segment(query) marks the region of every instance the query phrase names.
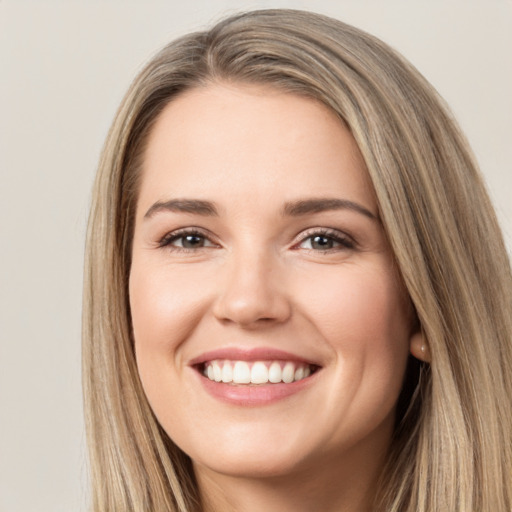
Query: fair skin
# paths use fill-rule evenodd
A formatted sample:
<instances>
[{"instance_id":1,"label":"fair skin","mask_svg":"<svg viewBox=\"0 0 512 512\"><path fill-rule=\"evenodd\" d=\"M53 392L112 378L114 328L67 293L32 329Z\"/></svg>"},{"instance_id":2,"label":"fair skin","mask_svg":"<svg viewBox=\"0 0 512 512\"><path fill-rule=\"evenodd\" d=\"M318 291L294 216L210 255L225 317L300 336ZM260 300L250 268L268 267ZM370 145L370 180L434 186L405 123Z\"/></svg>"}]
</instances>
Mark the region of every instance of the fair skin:
<instances>
[{"instance_id":1,"label":"fair skin","mask_svg":"<svg viewBox=\"0 0 512 512\"><path fill-rule=\"evenodd\" d=\"M328 109L312 100L262 87L214 84L184 93L165 107L151 133L145 155L136 214L129 291L138 369L147 398L159 422L178 446L191 457L206 511L368 511L393 430L395 406L401 387L409 351L418 349L418 335L412 332L412 309L402 287L378 215L377 204L360 153L350 133ZM264 382L231 382L228 373L218 377L225 364L233 370L237 363L250 372L257 365ZM272 364L281 382L265 382ZM282 382L291 367L293 382Z\"/></svg>"}]
</instances>

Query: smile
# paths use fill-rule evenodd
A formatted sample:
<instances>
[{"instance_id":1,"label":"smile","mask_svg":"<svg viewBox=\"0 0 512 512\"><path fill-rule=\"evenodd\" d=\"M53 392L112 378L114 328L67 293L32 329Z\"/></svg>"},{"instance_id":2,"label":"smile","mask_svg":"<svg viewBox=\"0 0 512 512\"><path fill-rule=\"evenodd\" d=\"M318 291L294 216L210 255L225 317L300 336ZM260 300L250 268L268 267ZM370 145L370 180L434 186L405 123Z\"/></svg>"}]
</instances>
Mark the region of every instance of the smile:
<instances>
[{"instance_id":1,"label":"smile","mask_svg":"<svg viewBox=\"0 0 512 512\"><path fill-rule=\"evenodd\" d=\"M246 407L270 405L298 394L310 388L317 382L323 366L322 361L312 358L310 354L296 354L268 347L247 348L225 347L204 353L190 360L187 364L199 378L200 387L213 397L229 405Z\"/></svg>"},{"instance_id":2,"label":"smile","mask_svg":"<svg viewBox=\"0 0 512 512\"><path fill-rule=\"evenodd\" d=\"M254 385L275 384L284 383L288 384L299 381L308 377L315 371L316 366L300 362L275 360L271 361L213 360L205 363L202 371L203 375L211 381L237 385Z\"/></svg>"}]
</instances>

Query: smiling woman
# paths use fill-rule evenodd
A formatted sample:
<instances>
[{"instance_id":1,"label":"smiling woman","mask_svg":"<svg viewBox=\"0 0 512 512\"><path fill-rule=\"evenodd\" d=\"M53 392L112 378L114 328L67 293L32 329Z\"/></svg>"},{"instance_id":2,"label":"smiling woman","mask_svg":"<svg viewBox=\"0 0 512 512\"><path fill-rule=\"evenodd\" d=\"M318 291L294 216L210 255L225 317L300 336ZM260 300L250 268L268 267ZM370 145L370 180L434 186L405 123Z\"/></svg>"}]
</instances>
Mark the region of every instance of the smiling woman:
<instances>
[{"instance_id":1,"label":"smiling woman","mask_svg":"<svg viewBox=\"0 0 512 512\"><path fill-rule=\"evenodd\" d=\"M377 206L360 153L350 133L324 105L300 96L255 86L212 84L186 92L167 105L156 121L146 147L135 218L129 293L137 366L150 406L167 434L194 462L195 476L207 497L211 482L234 480L226 494L237 510L243 510L247 492L236 492L235 478L288 479L289 488L315 468L315 478L324 481L332 474L365 490L373 486L393 431L395 405L401 388L414 321L378 217ZM200 209L159 208L148 220L146 215L165 194L198 198ZM314 503L323 510L338 509L347 499L326 487ZM289 498L259 504L259 509L280 508L299 509L305 497Z\"/></svg>"},{"instance_id":2,"label":"smiling woman","mask_svg":"<svg viewBox=\"0 0 512 512\"><path fill-rule=\"evenodd\" d=\"M89 230L84 323L84 382L92 478L93 511L321 511L492 512L510 510L512 466L512 344L510 266L490 203L463 138L430 85L407 63L377 39L340 22L310 13L272 10L247 13L225 20L209 31L186 36L163 49L140 74L126 96L107 140L96 182Z\"/></svg>"}]
</instances>

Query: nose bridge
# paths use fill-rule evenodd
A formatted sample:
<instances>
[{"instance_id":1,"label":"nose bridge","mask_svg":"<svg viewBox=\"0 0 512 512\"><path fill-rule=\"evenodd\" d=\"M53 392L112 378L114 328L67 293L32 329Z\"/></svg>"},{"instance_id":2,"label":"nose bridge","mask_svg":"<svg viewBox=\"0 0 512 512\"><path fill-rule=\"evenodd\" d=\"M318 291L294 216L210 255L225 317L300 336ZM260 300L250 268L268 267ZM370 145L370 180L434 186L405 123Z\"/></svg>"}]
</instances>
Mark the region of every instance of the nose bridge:
<instances>
[{"instance_id":1,"label":"nose bridge","mask_svg":"<svg viewBox=\"0 0 512 512\"><path fill-rule=\"evenodd\" d=\"M248 243L235 248L227 259L222 288L220 289L215 306L215 313L218 319L222 321L235 323L247 327L253 327L258 325L285 321L290 313L290 307L285 288L279 285L280 264L278 256L270 249Z\"/></svg>"}]
</instances>

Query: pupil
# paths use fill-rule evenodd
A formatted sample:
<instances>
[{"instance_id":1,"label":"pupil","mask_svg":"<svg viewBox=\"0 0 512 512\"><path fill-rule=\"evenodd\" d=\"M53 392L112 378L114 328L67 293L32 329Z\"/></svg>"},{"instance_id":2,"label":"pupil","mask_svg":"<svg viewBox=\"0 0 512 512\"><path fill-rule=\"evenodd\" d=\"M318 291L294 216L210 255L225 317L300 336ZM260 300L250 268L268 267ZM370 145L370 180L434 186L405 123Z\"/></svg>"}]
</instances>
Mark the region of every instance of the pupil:
<instances>
[{"instance_id":1,"label":"pupil","mask_svg":"<svg viewBox=\"0 0 512 512\"><path fill-rule=\"evenodd\" d=\"M202 246L203 239L201 236L195 235L188 235L183 238L183 240L182 244L184 248L194 248L200 246Z\"/></svg>"},{"instance_id":2,"label":"pupil","mask_svg":"<svg viewBox=\"0 0 512 512\"><path fill-rule=\"evenodd\" d=\"M333 244L331 239L325 236L315 236L312 241L312 247L316 249L325 249L332 248Z\"/></svg>"}]
</instances>

